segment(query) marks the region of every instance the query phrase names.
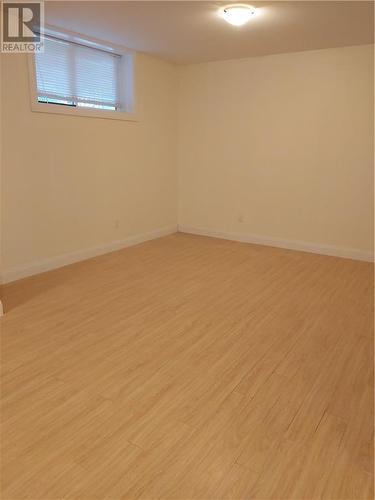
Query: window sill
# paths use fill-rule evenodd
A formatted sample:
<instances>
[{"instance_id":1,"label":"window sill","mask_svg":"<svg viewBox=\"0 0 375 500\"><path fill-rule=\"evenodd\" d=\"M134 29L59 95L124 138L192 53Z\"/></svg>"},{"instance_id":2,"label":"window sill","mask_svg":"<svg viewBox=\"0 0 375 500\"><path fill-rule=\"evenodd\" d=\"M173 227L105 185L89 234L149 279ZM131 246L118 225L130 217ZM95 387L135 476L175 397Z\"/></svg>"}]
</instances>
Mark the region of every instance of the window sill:
<instances>
[{"instance_id":1,"label":"window sill","mask_svg":"<svg viewBox=\"0 0 375 500\"><path fill-rule=\"evenodd\" d=\"M87 109L81 108L71 107L55 104L48 104L35 102L31 102L31 110L34 112L39 112L43 113L67 115L79 117L86 117L95 118L110 119L128 121L138 121L137 115L133 113L118 111L112 111L93 109Z\"/></svg>"}]
</instances>

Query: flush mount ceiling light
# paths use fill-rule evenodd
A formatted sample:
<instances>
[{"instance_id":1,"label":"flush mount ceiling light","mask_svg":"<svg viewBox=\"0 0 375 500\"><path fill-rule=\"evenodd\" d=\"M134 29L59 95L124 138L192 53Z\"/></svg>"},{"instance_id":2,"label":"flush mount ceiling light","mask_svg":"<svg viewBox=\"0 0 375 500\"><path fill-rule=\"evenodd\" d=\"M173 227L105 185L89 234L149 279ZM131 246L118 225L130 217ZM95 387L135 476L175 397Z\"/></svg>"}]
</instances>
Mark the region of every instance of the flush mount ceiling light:
<instances>
[{"instance_id":1,"label":"flush mount ceiling light","mask_svg":"<svg viewBox=\"0 0 375 500\"><path fill-rule=\"evenodd\" d=\"M253 6L245 4L237 4L235 5L230 5L221 10L221 14L224 19L229 23L236 26L241 26L247 23L255 14L256 10Z\"/></svg>"}]
</instances>

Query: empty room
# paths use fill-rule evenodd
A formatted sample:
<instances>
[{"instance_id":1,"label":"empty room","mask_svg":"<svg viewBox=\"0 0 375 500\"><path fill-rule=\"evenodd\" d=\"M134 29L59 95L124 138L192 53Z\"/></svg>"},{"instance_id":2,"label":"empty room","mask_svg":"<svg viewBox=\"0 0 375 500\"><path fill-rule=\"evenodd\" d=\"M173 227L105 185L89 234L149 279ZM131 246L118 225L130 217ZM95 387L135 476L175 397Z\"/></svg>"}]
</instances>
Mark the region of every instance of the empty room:
<instances>
[{"instance_id":1,"label":"empty room","mask_svg":"<svg viewBox=\"0 0 375 500\"><path fill-rule=\"evenodd\" d=\"M1 384L1 499L6 500L372 500L374 496L374 3L370 1L263 1L236 3L201 1L34 1L1 2L1 294L0 298Z\"/></svg>"}]
</instances>

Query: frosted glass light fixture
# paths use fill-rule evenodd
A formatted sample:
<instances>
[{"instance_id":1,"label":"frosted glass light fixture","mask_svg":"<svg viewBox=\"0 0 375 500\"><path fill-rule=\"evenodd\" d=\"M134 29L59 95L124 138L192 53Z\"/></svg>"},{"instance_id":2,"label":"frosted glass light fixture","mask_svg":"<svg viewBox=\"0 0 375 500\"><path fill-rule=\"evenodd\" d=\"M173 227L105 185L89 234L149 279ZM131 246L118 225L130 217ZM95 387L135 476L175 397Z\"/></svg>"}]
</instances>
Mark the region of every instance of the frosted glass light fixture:
<instances>
[{"instance_id":1,"label":"frosted glass light fixture","mask_svg":"<svg viewBox=\"0 0 375 500\"><path fill-rule=\"evenodd\" d=\"M224 19L229 23L236 26L241 26L247 23L255 14L256 10L253 6L245 4L238 4L236 5L230 5L221 10L221 14Z\"/></svg>"}]
</instances>

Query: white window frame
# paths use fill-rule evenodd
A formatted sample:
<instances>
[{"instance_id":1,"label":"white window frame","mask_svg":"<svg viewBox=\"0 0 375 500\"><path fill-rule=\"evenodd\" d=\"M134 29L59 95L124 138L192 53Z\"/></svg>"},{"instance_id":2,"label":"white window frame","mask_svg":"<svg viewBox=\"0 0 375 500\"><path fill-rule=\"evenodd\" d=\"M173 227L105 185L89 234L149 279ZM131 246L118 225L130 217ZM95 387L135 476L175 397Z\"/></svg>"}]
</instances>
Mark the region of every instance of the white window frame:
<instances>
[{"instance_id":1,"label":"white window frame","mask_svg":"<svg viewBox=\"0 0 375 500\"><path fill-rule=\"evenodd\" d=\"M125 110L105 110L81 107L72 107L49 103L44 103L38 102L38 95L34 54L28 54L29 83L30 95L31 111L36 112L88 117L132 121L138 121L138 116L136 110L136 53L123 47L105 42L100 40L50 26L46 26L44 30L45 34L68 41L82 44L86 46L103 50L107 50L121 56L120 69L124 86L124 93L123 98Z\"/></svg>"}]
</instances>

